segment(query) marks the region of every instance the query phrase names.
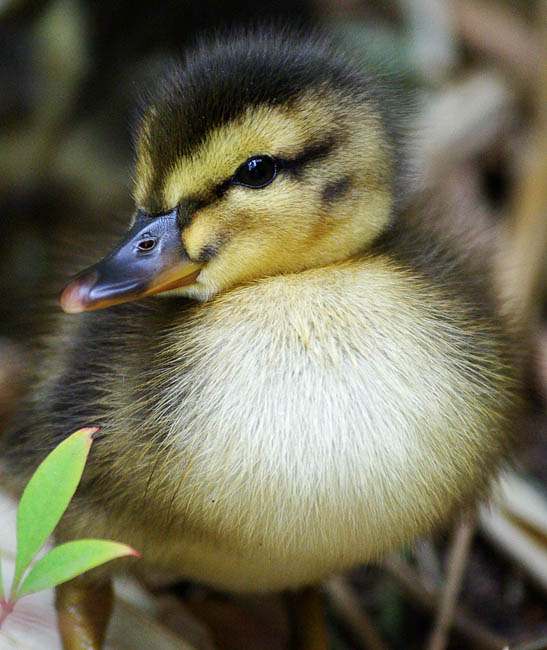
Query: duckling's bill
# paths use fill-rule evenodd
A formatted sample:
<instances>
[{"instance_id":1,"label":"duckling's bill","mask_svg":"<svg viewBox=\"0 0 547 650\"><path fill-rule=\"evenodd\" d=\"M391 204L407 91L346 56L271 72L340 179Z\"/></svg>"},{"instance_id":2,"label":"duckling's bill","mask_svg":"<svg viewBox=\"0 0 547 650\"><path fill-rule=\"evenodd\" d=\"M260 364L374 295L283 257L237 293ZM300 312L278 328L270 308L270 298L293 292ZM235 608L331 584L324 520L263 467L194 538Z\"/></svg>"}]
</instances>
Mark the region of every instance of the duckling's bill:
<instances>
[{"instance_id":1,"label":"duckling's bill","mask_svg":"<svg viewBox=\"0 0 547 650\"><path fill-rule=\"evenodd\" d=\"M135 300L166 291L193 284L196 280L203 265L192 262L185 253L181 240L177 217L177 210L153 218L142 211L138 215L136 221L124 240L111 252L96 264L83 271L67 285L60 297L60 304L66 313L77 313L105 308L117 304Z\"/></svg>"}]
</instances>

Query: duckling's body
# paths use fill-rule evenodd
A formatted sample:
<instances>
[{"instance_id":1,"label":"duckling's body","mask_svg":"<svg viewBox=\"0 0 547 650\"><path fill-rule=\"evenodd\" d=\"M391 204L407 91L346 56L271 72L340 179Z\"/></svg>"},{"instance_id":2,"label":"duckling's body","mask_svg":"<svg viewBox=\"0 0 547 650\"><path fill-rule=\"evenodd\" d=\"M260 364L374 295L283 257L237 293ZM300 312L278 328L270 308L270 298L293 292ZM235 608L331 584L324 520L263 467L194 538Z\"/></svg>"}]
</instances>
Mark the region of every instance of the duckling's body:
<instances>
[{"instance_id":1,"label":"duckling's body","mask_svg":"<svg viewBox=\"0 0 547 650\"><path fill-rule=\"evenodd\" d=\"M45 417L38 429L47 441L87 423L100 423L103 435L96 443L80 496L64 528L65 537L106 536L130 542L143 553L145 561L179 575L233 590L275 590L318 582L331 573L372 560L440 524L483 489L506 446L513 385L506 339L484 305L476 302L477 286L456 266L447 273L445 252L413 263L389 250L396 242L399 253L403 245L394 232L371 253L330 267L260 280L201 304L175 299L120 306L67 323L69 331L57 341L64 364L52 370L38 399ZM445 276L434 275L441 265Z\"/></svg>"},{"instance_id":2,"label":"duckling's body","mask_svg":"<svg viewBox=\"0 0 547 650\"><path fill-rule=\"evenodd\" d=\"M376 558L430 531L482 493L507 450L518 387L509 338L486 297L486 286L461 255L417 220L399 212L395 195L402 176L397 124L389 122L390 100L345 64L333 63L323 48L249 36L247 43L198 55L185 75L145 113L138 146L136 203L139 208L130 239L63 294L66 311L80 311L162 291L168 296L65 319L64 327L23 431L9 437L7 454L16 473L80 425L101 425L77 500L63 521L61 537L105 536L132 544L142 552L144 564L232 590L276 590L316 583L332 573ZM174 236L180 249L175 281L163 268ZM200 83L215 83L210 113ZM154 281L142 282L152 258ZM269 65L276 80L260 85Z\"/></svg>"}]
</instances>

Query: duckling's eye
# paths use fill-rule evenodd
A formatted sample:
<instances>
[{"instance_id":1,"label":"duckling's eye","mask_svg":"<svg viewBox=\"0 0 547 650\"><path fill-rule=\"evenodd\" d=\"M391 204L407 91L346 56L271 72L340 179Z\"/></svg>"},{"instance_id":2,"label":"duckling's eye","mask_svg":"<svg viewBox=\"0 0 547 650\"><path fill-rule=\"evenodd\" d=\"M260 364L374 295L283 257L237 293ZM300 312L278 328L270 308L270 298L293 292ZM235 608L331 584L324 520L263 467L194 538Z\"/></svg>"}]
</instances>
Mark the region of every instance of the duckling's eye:
<instances>
[{"instance_id":1,"label":"duckling's eye","mask_svg":"<svg viewBox=\"0 0 547 650\"><path fill-rule=\"evenodd\" d=\"M257 189L264 187L273 181L277 172L277 168L275 160L269 156L265 155L253 156L240 166L232 178L234 183Z\"/></svg>"}]
</instances>

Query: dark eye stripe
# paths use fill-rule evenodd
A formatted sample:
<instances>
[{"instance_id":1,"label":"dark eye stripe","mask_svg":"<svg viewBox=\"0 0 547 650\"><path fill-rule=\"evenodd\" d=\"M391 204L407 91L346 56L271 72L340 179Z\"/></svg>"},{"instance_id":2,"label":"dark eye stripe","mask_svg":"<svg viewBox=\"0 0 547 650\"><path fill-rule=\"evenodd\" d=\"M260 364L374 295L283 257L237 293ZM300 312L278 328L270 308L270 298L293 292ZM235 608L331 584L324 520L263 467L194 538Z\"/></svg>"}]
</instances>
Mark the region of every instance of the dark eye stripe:
<instances>
[{"instance_id":1,"label":"dark eye stripe","mask_svg":"<svg viewBox=\"0 0 547 650\"><path fill-rule=\"evenodd\" d=\"M341 140L339 135L332 135L322 140L313 142L307 145L296 155L290 158L277 157L273 156L278 170L287 172L298 175L303 168L308 164L325 157L341 144ZM208 206L222 199L226 193L233 184L233 175L213 187L209 195L202 198L188 197L179 203L179 223L182 228L190 222L192 214L198 210Z\"/></svg>"},{"instance_id":2,"label":"dark eye stripe","mask_svg":"<svg viewBox=\"0 0 547 650\"><path fill-rule=\"evenodd\" d=\"M285 169L291 172L297 173L308 164L325 157L333 151L340 143L340 139L336 135L332 135L324 139L309 144L298 154L290 158L278 158L276 159L281 169Z\"/></svg>"}]
</instances>

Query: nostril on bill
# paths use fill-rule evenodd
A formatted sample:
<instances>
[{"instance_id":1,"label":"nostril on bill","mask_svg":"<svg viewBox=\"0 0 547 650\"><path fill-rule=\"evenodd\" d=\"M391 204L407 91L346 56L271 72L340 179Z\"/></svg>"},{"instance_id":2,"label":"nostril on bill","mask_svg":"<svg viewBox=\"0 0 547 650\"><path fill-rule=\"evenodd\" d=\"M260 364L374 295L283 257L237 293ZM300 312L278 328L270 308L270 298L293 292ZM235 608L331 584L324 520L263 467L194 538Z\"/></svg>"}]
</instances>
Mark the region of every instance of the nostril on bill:
<instances>
[{"instance_id":1,"label":"nostril on bill","mask_svg":"<svg viewBox=\"0 0 547 650\"><path fill-rule=\"evenodd\" d=\"M147 253L156 247L156 240L154 239L144 239L137 244L137 248L144 253Z\"/></svg>"},{"instance_id":2,"label":"nostril on bill","mask_svg":"<svg viewBox=\"0 0 547 650\"><path fill-rule=\"evenodd\" d=\"M157 243L157 240L153 238L146 238L138 242L137 247L138 251L143 252L148 252L154 249Z\"/></svg>"}]
</instances>

